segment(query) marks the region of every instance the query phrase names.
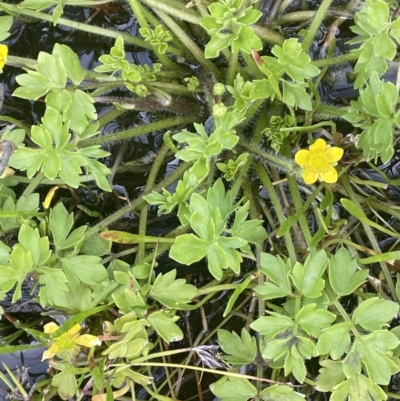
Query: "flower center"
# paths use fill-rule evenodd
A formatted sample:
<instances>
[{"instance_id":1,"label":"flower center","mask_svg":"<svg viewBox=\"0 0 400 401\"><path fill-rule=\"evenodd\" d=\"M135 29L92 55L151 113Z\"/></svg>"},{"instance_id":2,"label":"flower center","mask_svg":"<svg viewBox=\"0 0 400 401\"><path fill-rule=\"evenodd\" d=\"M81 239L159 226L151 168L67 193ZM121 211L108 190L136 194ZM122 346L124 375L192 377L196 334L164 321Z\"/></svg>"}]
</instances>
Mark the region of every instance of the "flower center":
<instances>
[{"instance_id":1,"label":"flower center","mask_svg":"<svg viewBox=\"0 0 400 401\"><path fill-rule=\"evenodd\" d=\"M68 337L68 333L66 333L62 335L57 339L57 344L60 350L70 350L74 348L75 344L73 340L74 339L69 336Z\"/></svg>"},{"instance_id":2,"label":"flower center","mask_svg":"<svg viewBox=\"0 0 400 401\"><path fill-rule=\"evenodd\" d=\"M325 156L324 152L313 152L310 156L309 158L309 162L307 167L311 169L314 173L324 172L328 170L330 164Z\"/></svg>"}]
</instances>

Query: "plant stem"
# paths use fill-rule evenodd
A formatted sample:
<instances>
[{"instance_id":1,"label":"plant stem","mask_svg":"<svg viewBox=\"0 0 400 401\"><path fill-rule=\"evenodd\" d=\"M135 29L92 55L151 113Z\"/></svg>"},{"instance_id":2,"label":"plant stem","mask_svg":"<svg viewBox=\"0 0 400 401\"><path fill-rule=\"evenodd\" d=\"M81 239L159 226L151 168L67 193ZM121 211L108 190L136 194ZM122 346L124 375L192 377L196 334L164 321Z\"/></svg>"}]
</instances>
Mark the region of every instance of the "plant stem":
<instances>
[{"instance_id":1,"label":"plant stem","mask_svg":"<svg viewBox=\"0 0 400 401\"><path fill-rule=\"evenodd\" d=\"M285 40L285 38L277 32L271 29L258 25L251 25L251 27L256 35L265 42L271 44L273 44L282 45Z\"/></svg>"},{"instance_id":2,"label":"plant stem","mask_svg":"<svg viewBox=\"0 0 400 401\"><path fill-rule=\"evenodd\" d=\"M399 298L398 298L392 278L386 263L381 261L379 263L392 296L395 301L399 303ZM348 179L347 175L343 174L340 178L340 182L345 190L349 199L357 205L361 209L363 209L357 198ZM370 226L364 222L360 221L373 249L378 253L382 253L378 242Z\"/></svg>"},{"instance_id":3,"label":"plant stem","mask_svg":"<svg viewBox=\"0 0 400 401\"><path fill-rule=\"evenodd\" d=\"M129 213L136 209L141 207L146 204L146 202L143 197L148 193L144 193L129 204L123 207L119 210L111 215L106 217L100 222L96 225L92 227L85 233L85 237L88 238L93 235L101 231L112 223L120 219ZM151 191L160 192L164 188L169 186L181 177L184 173L192 164L187 163L183 163L172 173L162 181L155 186Z\"/></svg>"},{"instance_id":4,"label":"plant stem","mask_svg":"<svg viewBox=\"0 0 400 401\"><path fill-rule=\"evenodd\" d=\"M359 54L351 53L350 53L338 56L324 59L320 59L312 61L311 64L319 68L321 68L338 64L344 63L355 60L359 58Z\"/></svg>"},{"instance_id":5,"label":"plant stem","mask_svg":"<svg viewBox=\"0 0 400 401\"><path fill-rule=\"evenodd\" d=\"M179 19L185 21L199 25L201 18L188 8L185 7L178 3L173 4L174 2L169 1L168 3L164 0L140 0L144 3L151 7L156 13L161 12L166 13Z\"/></svg>"},{"instance_id":6,"label":"plant stem","mask_svg":"<svg viewBox=\"0 0 400 401\"><path fill-rule=\"evenodd\" d=\"M290 191L292 198L295 211L299 213L298 221L302 231L307 247L310 243L312 238L310 231L308 222L306 217L304 213L301 213L304 209L298 187L298 183L293 177L289 176L287 177ZM310 254L312 255L316 253L316 249L312 248L309 248Z\"/></svg>"},{"instance_id":7,"label":"plant stem","mask_svg":"<svg viewBox=\"0 0 400 401\"><path fill-rule=\"evenodd\" d=\"M196 59L207 71L211 71L220 81L221 78L221 74L217 67L210 61L206 59L203 52L197 45L186 33L169 15L161 11L157 10L155 11L165 23L179 38L182 42L185 47L191 52Z\"/></svg>"},{"instance_id":8,"label":"plant stem","mask_svg":"<svg viewBox=\"0 0 400 401\"><path fill-rule=\"evenodd\" d=\"M259 163L255 163L255 169L268 194L268 195L275 210L276 215L280 224L282 225L286 219L284 216L284 213L281 204L270 179L263 166ZM289 257L292 265L296 263L297 259L295 249L292 238L288 231L283 234L286 247L287 247Z\"/></svg>"},{"instance_id":9,"label":"plant stem","mask_svg":"<svg viewBox=\"0 0 400 401\"><path fill-rule=\"evenodd\" d=\"M43 172L39 172L33 179L31 179L29 184L22 194L22 196L24 196L26 197L33 193L37 187L41 182L43 180L44 176Z\"/></svg>"},{"instance_id":10,"label":"plant stem","mask_svg":"<svg viewBox=\"0 0 400 401\"><path fill-rule=\"evenodd\" d=\"M141 27L145 28L149 28L149 26L143 12L142 11L142 6L140 5L138 0L128 0L128 1L137 20L140 26ZM155 46L151 45L151 43L150 43L152 50L155 52L157 57L163 66L170 69L174 69L181 68L171 61L166 55L159 52Z\"/></svg>"},{"instance_id":11,"label":"plant stem","mask_svg":"<svg viewBox=\"0 0 400 401\"><path fill-rule=\"evenodd\" d=\"M164 160L169 150L165 143L164 143L160 149L152 165L146 184L145 188L145 192L150 192L156 180L157 175ZM139 231L138 229L139 235L146 235L147 222L148 212L148 204L142 208L140 215ZM138 252L136 258L136 264L144 258L145 254L145 250L146 242L138 243Z\"/></svg>"},{"instance_id":12,"label":"plant stem","mask_svg":"<svg viewBox=\"0 0 400 401\"><path fill-rule=\"evenodd\" d=\"M316 13L309 28L308 29L306 34L302 43L302 47L304 52L308 53L317 31L320 27L323 20L333 0L323 0Z\"/></svg>"},{"instance_id":13,"label":"plant stem","mask_svg":"<svg viewBox=\"0 0 400 401\"><path fill-rule=\"evenodd\" d=\"M123 33L119 31L103 28L96 26L69 20L65 18L59 18L58 24L66 26L82 31L97 35L104 36L116 39L120 36L124 39L124 42L128 43L148 49L151 49L151 45L143 40L128 34ZM19 8L15 5L7 4L0 2L0 9L2 9L6 12L18 13L49 22L53 22L52 15L23 8ZM179 54L175 49L172 48L167 50L172 53Z\"/></svg>"},{"instance_id":14,"label":"plant stem","mask_svg":"<svg viewBox=\"0 0 400 401\"><path fill-rule=\"evenodd\" d=\"M179 116L166 119L158 121L153 123L119 132L110 135L92 138L81 141L77 144L79 148L83 148L95 145L101 145L112 142L132 138L155 131L160 130L167 129L175 126L189 124L194 122L199 121L199 116L190 115L192 116L183 117Z\"/></svg>"},{"instance_id":15,"label":"plant stem","mask_svg":"<svg viewBox=\"0 0 400 401\"><path fill-rule=\"evenodd\" d=\"M231 54L231 58L229 62L228 73L227 72L226 85L228 85L233 86L238 64L238 60L239 52L232 52Z\"/></svg>"}]
</instances>

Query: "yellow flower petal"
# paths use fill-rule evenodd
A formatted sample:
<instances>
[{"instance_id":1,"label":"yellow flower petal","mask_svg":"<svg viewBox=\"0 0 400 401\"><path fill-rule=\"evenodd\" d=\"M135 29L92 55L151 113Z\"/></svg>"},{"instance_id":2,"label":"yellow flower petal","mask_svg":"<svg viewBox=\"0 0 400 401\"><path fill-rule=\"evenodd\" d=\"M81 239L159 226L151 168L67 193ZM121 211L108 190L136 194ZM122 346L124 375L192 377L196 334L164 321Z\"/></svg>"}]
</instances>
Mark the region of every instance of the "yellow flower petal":
<instances>
[{"instance_id":1,"label":"yellow flower petal","mask_svg":"<svg viewBox=\"0 0 400 401\"><path fill-rule=\"evenodd\" d=\"M53 333L59 329L59 327L56 323L52 322L45 324L44 327L44 333L48 334L52 334Z\"/></svg>"},{"instance_id":2,"label":"yellow flower petal","mask_svg":"<svg viewBox=\"0 0 400 401\"><path fill-rule=\"evenodd\" d=\"M43 362L43 360L52 358L56 355L59 350L59 348L57 344L52 344L52 346L47 350L43 353L42 360Z\"/></svg>"},{"instance_id":3,"label":"yellow flower petal","mask_svg":"<svg viewBox=\"0 0 400 401\"><path fill-rule=\"evenodd\" d=\"M303 173L303 178L306 184L312 184L316 182L318 178L318 173L316 173L306 168Z\"/></svg>"},{"instance_id":4,"label":"yellow flower petal","mask_svg":"<svg viewBox=\"0 0 400 401\"><path fill-rule=\"evenodd\" d=\"M7 60L8 51L8 47L6 45L2 44L0 44L0 70L2 70Z\"/></svg>"},{"instance_id":5,"label":"yellow flower petal","mask_svg":"<svg viewBox=\"0 0 400 401\"><path fill-rule=\"evenodd\" d=\"M337 182L338 174L336 170L333 166L342 158L344 151L338 147L331 147L327 145L324 139L320 138L316 140L314 144L310 146L309 150L301 150L296 153L295 158L296 163L303 167L303 178L306 184L313 184L319 179L328 183L332 183Z\"/></svg>"},{"instance_id":6,"label":"yellow flower petal","mask_svg":"<svg viewBox=\"0 0 400 401\"><path fill-rule=\"evenodd\" d=\"M88 334L84 334L86 335L82 335L74 339L74 341L76 344L90 348L95 347L93 346L101 345L101 342L98 337Z\"/></svg>"},{"instance_id":7,"label":"yellow flower petal","mask_svg":"<svg viewBox=\"0 0 400 401\"><path fill-rule=\"evenodd\" d=\"M327 149L325 153L325 156L328 162L331 163L335 163L341 159L343 155L344 151L342 148L336 147L332 147L328 149Z\"/></svg>"},{"instance_id":8,"label":"yellow flower petal","mask_svg":"<svg viewBox=\"0 0 400 401\"><path fill-rule=\"evenodd\" d=\"M311 153L309 150L300 150L296 153L295 158L295 162L301 166L306 166L308 162L309 157Z\"/></svg>"},{"instance_id":9,"label":"yellow flower petal","mask_svg":"<svg viewBox=\"0 0 400 401\"><path fill-rule=\"evenodd\" d=\"M330 165L327 170L328 171L322 172L321 171L320 176L323 181L329 183L336 183L338 179L338 174L335 168L331 165Z\"/></svg>"},{"instance_id":10,"label":"yellow flower petal","mask_svg":"<svg viewBox=\"0 0 400 401\"><path fill-rule=\"evenodd\" d=\"M71 338L72 338L77 334L78 334L81 329L81 326L79 324L75 324L69 331L68 329L67 336Z\"/></svg>"},{"instance_id":11,"label":"yellow flower petal","mask_svg":"<svg viewBox=\"0 0 400 401\"><path fill-rule=\"evenodd\" d=\"M325 152L327 146L325 140L321 138L318 138L315 142L315 143L310 146L310 152L312 153L321 152Z\"/></svg>"},{"instance_id":12,"label":"yellow flower petal","mask_svg":"<svg viewBox=\"0 0 400 401\"><path fill-rule=\"evenodd\" d=\"M44 209L48 209L55 194L55 191L61 187L57 185L57 186L52 187L48 192L46 196L45 200L43 203L43 205Z\"/></svg>"}]
</instances>

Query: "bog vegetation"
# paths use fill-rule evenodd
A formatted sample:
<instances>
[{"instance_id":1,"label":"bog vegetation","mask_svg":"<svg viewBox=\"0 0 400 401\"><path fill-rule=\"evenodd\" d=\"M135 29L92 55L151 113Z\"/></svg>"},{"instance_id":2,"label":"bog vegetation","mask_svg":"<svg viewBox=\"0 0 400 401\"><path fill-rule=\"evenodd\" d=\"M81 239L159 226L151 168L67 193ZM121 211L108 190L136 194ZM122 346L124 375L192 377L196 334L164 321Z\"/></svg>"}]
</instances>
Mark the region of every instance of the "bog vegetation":
<instances>
[{"instance_id":1,"label":"bog vegetation","mask_svg":"<svg viewBox=\"0 0 400 401\"><path fill-rule=\"evenodd\" d=\"M0 69L19 68L12 97L45 104L44 112L32 126L8 112L5 102L0 120L5 124L1 134L0 225L0 297L11 296L14 304L24 296L23 285L30 282L32 298L52 314L68 316L64 323L47 317L34 325L11 319L7 310L2 310L2 327L15 326L14 334L1 338L0 353L26 349L16 339L25 332L36 346L47 346L42 358L49 361L49 377L28 390L16 375L4 379L17 399L81 399L89 394L93 400L134 399L139 390L144 398L164 401L183 399L179 392L183 371L197 373L192 382L199 400L218 398L225 401L270 400L299 400L326 395L332 400L384 400L395 395L400 365L400 331L397 325L400 293L396 262L400 259L398 198L391 199L390 189L399 182L381 166L395 160L399 133L398 82L387 79L387 69L395 67L400 34L397 2L374 0L336 5L327 0L299 11L294 2L275 2L281 6L267 10L266 2L246 0L189 1L179 0L129 0L120 6L138 20L138 36L63 17L68 6L108 8L110 1L25 0L17 4L0 1ZM60 40L50 51L40 51L35 60L13 55L7 41L16 22L39 20L105 37L111 45L92 70L84 70L76 52ZM113 191L116 167L105 145L117 142L127 147L131 139L156 132L164 135L152 165L142 192L113 213L102 217L100 205L106 194ZM344 65L353 67L346 83L358 92L352 100L335 104L320 92L329 74ZM203 309L227 293L229 298L217 324L191 332L190 316L204 316ZM140 110L155 116L148 124L103 135L105 123ZM176 227L162 237L146 233L150 210L176 217ZM132 45L149 50L153 61L151 65L134 64L128 50ZM134 215L139 224L136 233L116 228L122 218ZM347 34L347 53L337 54L336 37L341 26ZM177 266L164 271L158 262L160 255L168 255ZM201 262L208 271L199 281L193 275ZM174 158L180 161L172 172L165 174L165 164ZM98 104L109 104L108 113L98 116ZM213 380L211 386L202 384L203 375ZM84 196L93 199L92 208L85 205Z\"/></svg>"}]
</instances>

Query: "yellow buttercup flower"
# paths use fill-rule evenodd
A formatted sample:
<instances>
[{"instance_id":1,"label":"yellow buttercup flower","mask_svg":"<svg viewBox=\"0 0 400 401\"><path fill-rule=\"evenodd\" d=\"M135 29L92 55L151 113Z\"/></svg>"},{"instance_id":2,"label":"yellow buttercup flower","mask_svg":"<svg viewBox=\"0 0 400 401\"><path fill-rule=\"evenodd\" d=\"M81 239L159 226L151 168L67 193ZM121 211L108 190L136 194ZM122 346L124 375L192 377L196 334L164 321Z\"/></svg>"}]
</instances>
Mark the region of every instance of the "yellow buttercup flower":
<instances>
[{"instance_id":1,"label":"yellow buttercup flower","mask_svg":"<svg viewBox=\"0 0 400 401\"><path fill-rule=\"evenodd\" d=\"M8 50L8 49L7 45L1 44L0 45L0 70L2 70L7 60Z\"/></svg>"},{"instance_id":2,"label":"yellow buttercup flower","mask_svg":"<svg viewBox=\"0 0 400 401\"><path fill-rule=\"evenodd\" d=\"M80 324L75 324L68 332L63 334L56 338L50 340L51 347L43 353L42 361L46 359L52 358L56 355L65 360L70 360L79 353L80 345L89 348L102 344L98 337L89 334L79 335L81 328ZM58 330L59 326L52 321L44 326L44 333L51 334Z\"/></svg>"},{"instance_id":3,"label":"yellow buttercup flower","mask_svg":"<svg viewBox=\"0 0 400 401\"><path fill-rule=\"evenodd\" d=\"M313 184L319 179L328 183L336 183L339 175L334 167L343 155L343 149L336 147L331 147L327 145L324 139L319 138L310 146L309 150L299 150L294 157L297 164L304 168L303 173L303 178L306 184Z\"/></svg>"}]
</instances>

